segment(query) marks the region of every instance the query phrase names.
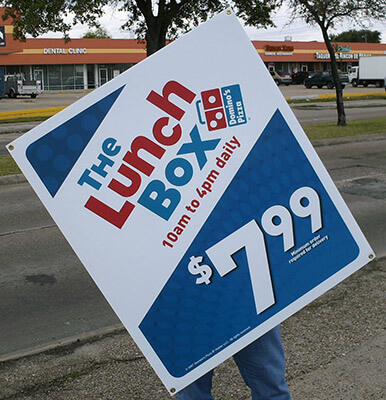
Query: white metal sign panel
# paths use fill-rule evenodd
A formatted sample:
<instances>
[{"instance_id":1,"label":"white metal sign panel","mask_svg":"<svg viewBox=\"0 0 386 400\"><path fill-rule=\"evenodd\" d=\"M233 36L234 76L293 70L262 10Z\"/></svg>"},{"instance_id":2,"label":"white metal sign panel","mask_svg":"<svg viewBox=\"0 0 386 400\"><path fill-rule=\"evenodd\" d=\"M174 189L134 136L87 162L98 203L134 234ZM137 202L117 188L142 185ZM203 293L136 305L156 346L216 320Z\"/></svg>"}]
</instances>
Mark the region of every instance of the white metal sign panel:
<instances>
[{"instance_id":1,"label":"white metal sign panel","mask_svg":"<svg viewBox=\"0 0 386 400\"><path fill-rule=\"evenodd\" d=\"M250 343L368 262L372 251L307 138L235 16L229 12L224 12L96 90L12 143L8 148L30 183L121 320L171 393L178 391Z\"/></svg>"}]
</instances>

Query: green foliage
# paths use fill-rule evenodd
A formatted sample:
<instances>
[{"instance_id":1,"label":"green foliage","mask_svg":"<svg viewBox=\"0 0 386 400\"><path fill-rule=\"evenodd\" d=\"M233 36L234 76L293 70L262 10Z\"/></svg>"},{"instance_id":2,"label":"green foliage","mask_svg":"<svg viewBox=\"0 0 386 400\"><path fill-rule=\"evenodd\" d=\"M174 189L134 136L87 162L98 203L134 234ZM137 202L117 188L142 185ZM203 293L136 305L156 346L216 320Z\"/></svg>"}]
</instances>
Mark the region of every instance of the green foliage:
<instances>
[{"instance_id":1,"label":"green foliage","mask_svg":"<svg viewBox=\"0 0 386 400\"><path fill-rule=\"evenodd\" d=\"M215 14L228 8L233 8L238 16L245 20L247 24L255 26L265 27L273 25L271 18L271 13L282 0L237 0L233 1L219 0L182 0L178 2L174 0L168 1L167 0L159 1L156 9L152 7L149 0L121 2L120 11L127 11L128 21L121 27L133 30L137 37L147 41L149 54L165 45L165 38L171 40L175 38L203 22ZM150 48L154 43L156 48Z\"/></svg>"},{"instance_id":2,"label":"green foliage","mask_svg":"<svg viewBox=\"0 0 386 400\"><path fill-rule=\"evenodd\" d=\"M42 34L51 31L63 32L64 38L69 41L68 32L75 23L87 24L91 26L96 26L98 17L102 16L103 12L102 7L110 2L107 0L76 0L72 1L64 0L55 0L51 1L43 0L4 0L0 2L0 6L7 7L3 19L11 18L14 29L14 39L25 40L27 34L37 37ZM70 14L74 16L72 22L65 22L63 19Z\"/></svg>"},{"instance_id":3,"label":"green foliage","mask_svg":"<svg viewBox=\"0 0 386 400\"><path fill-rule=\"evenodd\" d=\"M89 29L82 37L82 38L87 39L107 39L111 38L111 37L108 31L104 28L100 26L99 26L94 29Z\"/></svg>"},{"instance_id":4,"label":"green foliage","mask_svg":"<svg viewBox=\"0 0 386 400\"><path fill-rule=\"evenodd\" d=\"M270 26L274 26L271 17L273 12L275 11L282 5L283 1L281 0L267 0L263 1L249 0L234 0L230 6L235 9L237 16L244 20L245 24L251 26L256 27L260 27L265 28Z\"/></svg>"},{"instance_id":5,"label":"green foliage","mask_svg":"<svg viewBox=\"0 0 386 400\"><path fill-rule=\"evenodd\" d=\"M327 30L338 25L344 20L348 20L360 24L369 19L383 19L386 13L386 2L377 0L288 0L288 4L293 11L293 17L300 17L310 24L316 24L323 27Z\"/></svg>"},{"instance_id":6,"label":"green foliage","mask_svg":"<svg viewBox=\"0 0 386 400\"><path fill-rule=\"evenodd\" d=\"M381 32L377 31L373 31L366 29L358 30L350 29L352 30L345 31L338 34L334 34L330 35L331 41L350 42L359 42L380 43L381 41Z\"/></svg>"},{"instance_id":7,"label":"green foliage","mask_svg":"<svg viewBox=\"0 0 386 400\"><path fill-rule=\"evenodd\" d=\"M121 29L131 29L139 40L145 40L147 44L147 53L149 55L161 48L166 44L166 39L172 40L184 32L199 24L223 8L223 0L181 0L177 2L176 0L159 0L155 6L151 0L128 0L117 2L117 7L119 11L123 11L127 13L127 21L122 25Z\"/></svg>"}]
</instances>

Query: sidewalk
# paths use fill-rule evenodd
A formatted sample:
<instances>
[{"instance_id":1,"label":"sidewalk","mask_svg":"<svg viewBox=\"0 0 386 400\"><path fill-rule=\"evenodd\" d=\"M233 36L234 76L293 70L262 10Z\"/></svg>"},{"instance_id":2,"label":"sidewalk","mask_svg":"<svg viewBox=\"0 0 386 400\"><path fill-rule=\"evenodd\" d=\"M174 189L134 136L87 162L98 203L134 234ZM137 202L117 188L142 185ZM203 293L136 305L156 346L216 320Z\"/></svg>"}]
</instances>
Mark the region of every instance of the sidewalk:
<instances>
[{"instance_id":1,"label":"sidewalk","mask_svg":"<svg viewBox=\"0 0 386 400\"><path fill-rule=\"evenodd\" d=\"M287 377L293 400L380 400L385 398L386 392L384 377L385 363L385 342L383 309L384 299L386 257L372 262L290 318L282 324L282 334L287 357ZM128 334L119 329L111 333L15 360L0 363L0 399L28 400L163 400L171 398ZM242 381L232 360L228 360L216 369L214 385L214 395L217 400L250 400L249 392Z\"/></svg>"}]
</instances>

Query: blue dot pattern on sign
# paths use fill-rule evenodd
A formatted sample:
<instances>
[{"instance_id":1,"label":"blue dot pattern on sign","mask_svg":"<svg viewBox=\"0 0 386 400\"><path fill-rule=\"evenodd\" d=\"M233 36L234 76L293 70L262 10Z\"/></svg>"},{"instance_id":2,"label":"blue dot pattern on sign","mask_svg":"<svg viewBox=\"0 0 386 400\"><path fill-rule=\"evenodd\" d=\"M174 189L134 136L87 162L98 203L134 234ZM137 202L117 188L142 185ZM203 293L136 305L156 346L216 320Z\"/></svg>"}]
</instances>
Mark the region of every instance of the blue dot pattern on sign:
<instances>
[{"instance_id":1,"label":"blue dot pattern on sign","mask_svg":"<svg viewBox=\"0 0 386 400\"><path fill-rule=\"evenodd\" d=\"M181 377L232 343L232 339L254 328L290 304L341 269L357 257L359 249L315 172L279 111L276 112L186 253L141 323L139 327L172 376ZM261 215L271 206L279 204L289 208L289 198L294 191L303 186L313 187L320 196L324 226L313 234L311 230L310 218L293 217L296 244L290 251L284 252L282 236L275 237L265 234L265 238L275 297L275 304L257 316L245 250L241 250L232 256L238 267L223 277L219 276L204 251L253 219L261 226ZM204 256L203 263L213 267L212 282L208 285L195 285L196 276L189 274L188 267L191 256ZM307 255L290 264L291 252L319 234L330 238Z\"/></svg>"},{"instance_id":2,"label":"blue dot pattern on sign","mask_svg":"<svg viewBox=\"0 0 386 400\"><path fill-rule=\"evenodd\" d=\"M70 119L36 141L29 145L26 151L27 158L49 192L53 198L54 197L75 164L120 94L124 86L118 89Z\"/></svg>"}]
</instances>

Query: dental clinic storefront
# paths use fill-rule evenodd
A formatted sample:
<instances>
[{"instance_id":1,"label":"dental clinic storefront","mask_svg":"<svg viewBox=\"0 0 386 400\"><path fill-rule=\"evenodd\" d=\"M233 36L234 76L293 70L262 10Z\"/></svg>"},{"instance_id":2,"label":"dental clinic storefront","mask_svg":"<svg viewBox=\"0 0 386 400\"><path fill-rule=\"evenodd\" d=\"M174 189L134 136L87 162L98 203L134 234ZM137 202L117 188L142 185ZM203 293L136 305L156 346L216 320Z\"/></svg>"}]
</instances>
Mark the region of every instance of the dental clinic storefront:
<instances>
[{"instance_id":1,"label":"dental clinic storefront","mask_svg":"<svg viewBox=\"0 0 386 400\"><path fill-rule=\"evenodd\" d=\"M72 39L67 43L62 39L50 39L32 38L22 42L13 40L13 27L9 20L5 21L1 20L2 11L0 7L0 68L4 70L4 74L16 74L21 73L28 79L40 80L44 90L60 90L91 89L99 87L146 57L146 50L143 44L139 44L136 40L128 39Z\"/></svg>"},{"instance_id":2,"label":"dental clinic storefront","mask_svg":"<svg viewBox=\"0 0 386 400\"><path fill-rule=\"evenodd\" d=\"M22 73L28 79L41 80L44 90L92 89L102 85L146 57L145 49L134 40L90 39L74 39L67 43L60 39L29 39L25 42L16 42L12 40L12 34L6 35L6 45L0 48L0 68L4 69L5 74L11 74Z\"/></svg>"}]
</instances>

